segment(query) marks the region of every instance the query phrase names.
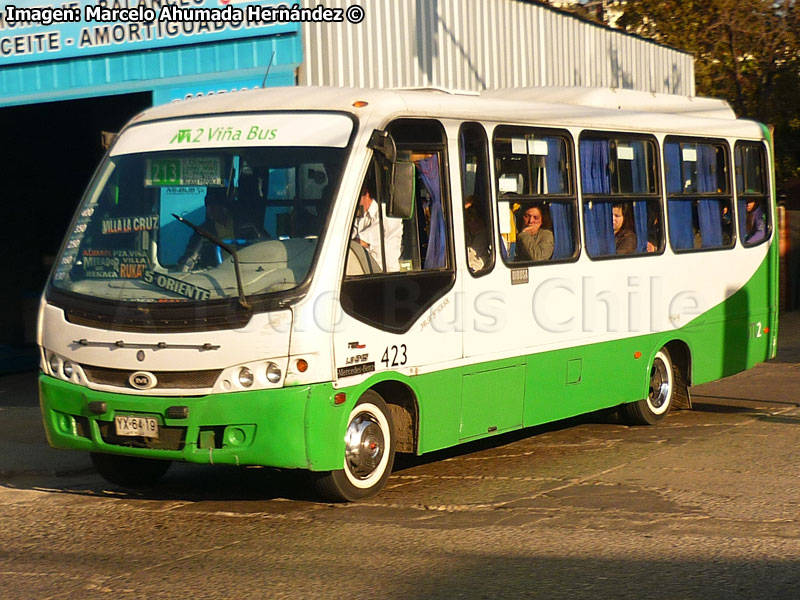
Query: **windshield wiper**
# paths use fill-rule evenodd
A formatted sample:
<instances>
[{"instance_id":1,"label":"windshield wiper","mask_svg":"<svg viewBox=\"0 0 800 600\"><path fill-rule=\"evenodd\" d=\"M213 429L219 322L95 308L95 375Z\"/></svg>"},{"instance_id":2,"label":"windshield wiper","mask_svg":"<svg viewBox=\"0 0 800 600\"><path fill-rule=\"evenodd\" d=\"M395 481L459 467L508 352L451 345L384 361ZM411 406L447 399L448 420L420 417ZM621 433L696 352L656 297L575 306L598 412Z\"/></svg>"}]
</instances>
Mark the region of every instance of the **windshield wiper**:
<instances>
[{"instance_id":1,"label":"windshield wiper","mask_svg":"<svg viewBox=\"0 0 800 600\"><path fill-rule=\"evenodd\" d=\"M186 225L192 229L199 235L207 239L227 252L231 255L233 259L239 299L239 304L244 308L250 310L251 306L248 302L245 295L241 277L240 266L238 256L236 250L231 246L207 231L174 213L171 215L178 221Z\"/></svg>"}]
</instances>

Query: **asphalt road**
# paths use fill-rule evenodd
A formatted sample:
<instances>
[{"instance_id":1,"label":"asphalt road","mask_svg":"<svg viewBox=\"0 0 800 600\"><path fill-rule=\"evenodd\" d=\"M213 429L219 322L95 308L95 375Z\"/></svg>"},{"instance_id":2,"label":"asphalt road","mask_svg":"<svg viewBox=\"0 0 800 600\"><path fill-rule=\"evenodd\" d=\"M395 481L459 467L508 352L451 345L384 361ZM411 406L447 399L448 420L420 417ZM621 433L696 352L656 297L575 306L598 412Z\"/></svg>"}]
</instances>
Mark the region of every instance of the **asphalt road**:
<instances>
[{"instance_id":1,"label":"asphalt road","mask_svg":"<svg viewBox=\"0 0 800 600\"><path fill-rule=\"evenodd\" d=\"M399 462L385 492L369 502L345 505L318 504L306 495L301 476L269 470L176 465L157 489L135 494L105 483L92 471L86 455L47 448L36 407L34 373L0 377L0 598L350 598L699 598L799 598L800 586L800 314L783 318L779 359L726 380L693 388L695 410L672 413L664 423L654 428L623 427L609 411Z\"/></svg>"}]
</instances>

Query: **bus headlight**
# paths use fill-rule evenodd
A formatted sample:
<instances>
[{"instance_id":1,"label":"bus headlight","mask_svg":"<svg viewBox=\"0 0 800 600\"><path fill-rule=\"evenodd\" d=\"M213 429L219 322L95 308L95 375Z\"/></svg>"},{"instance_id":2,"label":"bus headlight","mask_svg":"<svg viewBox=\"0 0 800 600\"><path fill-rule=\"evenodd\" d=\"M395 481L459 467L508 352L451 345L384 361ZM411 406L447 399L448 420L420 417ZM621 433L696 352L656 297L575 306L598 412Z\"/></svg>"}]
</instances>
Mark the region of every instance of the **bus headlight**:
<instances>
[{"instance_id":1,"label":"bus headlight","mask_svg":"<svg viewBox=\"0 0 800 600\"><path fill-rule=\"evenodd\" d=\"M49 364L51 372L55 376L60 376L60 370L61 362L59 357L55 354L51 354L49 360Z\"/></svg>"},{"instance_id":2,"label":"bus headlight","mask_svg":"<svg viewBox=\"0 0 800 600\"><path fill-rule=\"evenodd\" d=\"M71 379L74 372L74 364L68 361L63 362L63 372L64 376L68 379Z\"/></svg>"},{"instance_id":3,"label":"bus headlight","mask_svg":"<svg viewBox=\"0 0 800 600\"><path fill-rule=\"evenodd\" d=\"M251 387L254 382L254 376L251 370L246 367L240 369L238 377L239 383L244 387Z\"/></svg>"},{"instance_id":4,"label":"bus headlight","mask_svg":"<svg viewBox=\"0 0 800 600\"><path fill-rule=\"evenodd\" d=\"M274 363L270 362L267 364L266 375L269 382L274 384L280 381L282 376L282 372L279 366Z\"/></svg>"}]
</instances>

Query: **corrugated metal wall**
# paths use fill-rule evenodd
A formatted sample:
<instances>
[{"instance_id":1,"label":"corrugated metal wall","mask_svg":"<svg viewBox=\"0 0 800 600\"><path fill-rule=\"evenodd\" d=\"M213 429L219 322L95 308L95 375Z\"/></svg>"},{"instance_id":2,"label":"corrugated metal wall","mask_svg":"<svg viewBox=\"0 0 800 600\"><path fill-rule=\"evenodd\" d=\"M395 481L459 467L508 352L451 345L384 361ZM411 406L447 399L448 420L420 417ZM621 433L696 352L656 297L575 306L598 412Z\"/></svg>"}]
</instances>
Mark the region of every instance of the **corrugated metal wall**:
<instances>
[{"instance_id":1,"label":"corrugated metal wall","mask_svg":"<svg viewBox=\"0 0 800 600\"><path fill-rule=\"evenodd\" d=\"M610 87L694 96L694 67L691 55L651 43L626 34L588 23L546 7L518 0L329 0L325 6L343 9L352 4L361 4L367 14L361 23L312 23L303 25L304 60L299 79L301 84L365 87L438 87L471 90L548 85ZM303 5L312 8L318 4L317 0L303 0Z\"/></svg>"},{"instance_id":2,"label":"corrugated metal wall","mask_svg":"<svg viewBox=\"0 0 800 600\"><path fill-rule=\"evenodd\" d=\"M292 85L294 81L294 70L301 57L300 35L283 35L168 48L102 55L76 59L27 63L7 66L0 65L0 106L60 100L84 97L183 87L193 82L225 77L233 81L250 76L260 83L274 50L277 56L270 74L272 85L277 78L282 85Z\"/></svg>"}]
</instances>

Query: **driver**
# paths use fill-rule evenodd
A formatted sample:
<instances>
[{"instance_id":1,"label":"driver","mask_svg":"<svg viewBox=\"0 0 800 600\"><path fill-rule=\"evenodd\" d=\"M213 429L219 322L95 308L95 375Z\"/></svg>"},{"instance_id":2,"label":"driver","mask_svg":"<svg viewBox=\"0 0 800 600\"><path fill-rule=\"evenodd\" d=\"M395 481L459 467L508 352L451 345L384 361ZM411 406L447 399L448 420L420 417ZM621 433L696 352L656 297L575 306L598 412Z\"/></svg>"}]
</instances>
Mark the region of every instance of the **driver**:
<instances>
[{"instance_id":1,"label":"driver","mask_svg":"<svg viewBox=\"0 0 800 600\"><path fill-rule=\"evenodd\" d=\"M227 202L227 191L225 187L208 187L205 199L205 207L206 219L199 227L220 239L228 239L236 237L233 217ZM220 264L223 260L222 249L207 239L195 232L190 238L185 251L178 263L184 272L192 270L196 267L203 268Z\"/></svg>"}]
</instances>

